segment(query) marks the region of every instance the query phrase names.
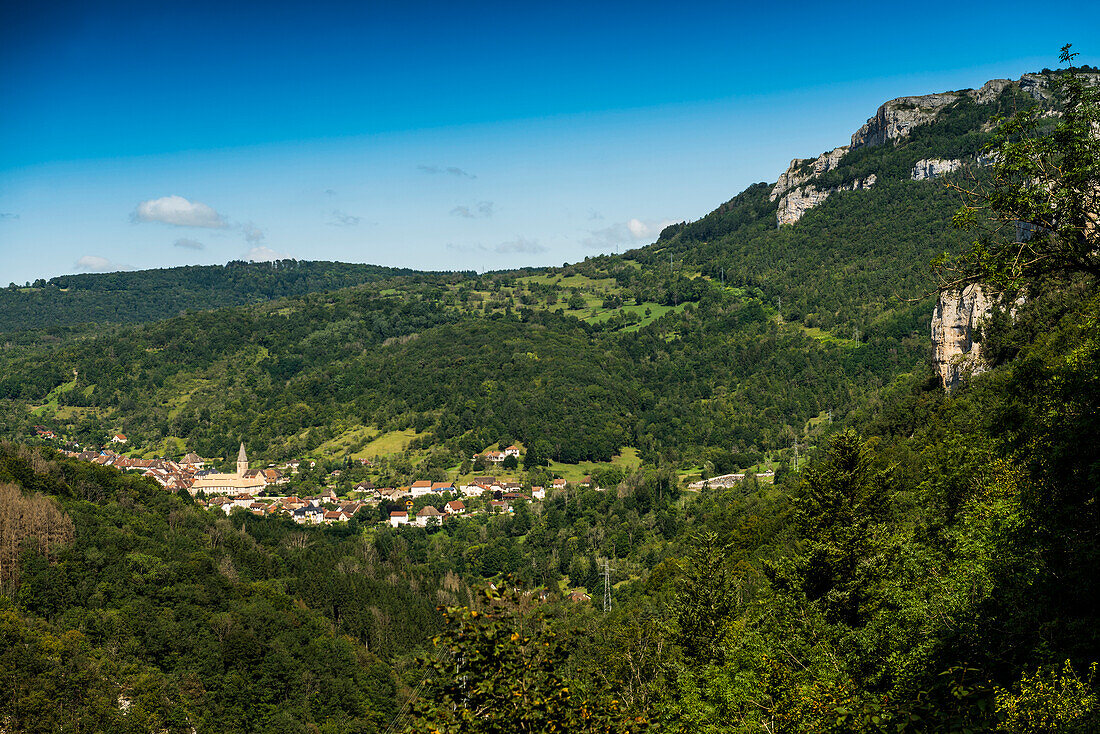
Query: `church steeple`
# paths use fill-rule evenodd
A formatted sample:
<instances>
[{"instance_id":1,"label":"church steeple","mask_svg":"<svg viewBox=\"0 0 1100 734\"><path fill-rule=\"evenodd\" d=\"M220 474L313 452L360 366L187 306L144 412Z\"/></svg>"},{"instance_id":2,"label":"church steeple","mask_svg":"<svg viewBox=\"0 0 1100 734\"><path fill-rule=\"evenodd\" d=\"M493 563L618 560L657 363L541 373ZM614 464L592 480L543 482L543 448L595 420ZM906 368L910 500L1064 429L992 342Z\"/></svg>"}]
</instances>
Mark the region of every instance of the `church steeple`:
<instances>
[{"instance_id":1,"label":"church steeple","mask_svg":"<svg viewBox=\"0 0 1100 734\"><path fill-rule=\"evenodd\" d=\"M241 443L237 460L237 475L243 477L248 470L248 461L243 441Z\"/></svg>"}]
</instances>

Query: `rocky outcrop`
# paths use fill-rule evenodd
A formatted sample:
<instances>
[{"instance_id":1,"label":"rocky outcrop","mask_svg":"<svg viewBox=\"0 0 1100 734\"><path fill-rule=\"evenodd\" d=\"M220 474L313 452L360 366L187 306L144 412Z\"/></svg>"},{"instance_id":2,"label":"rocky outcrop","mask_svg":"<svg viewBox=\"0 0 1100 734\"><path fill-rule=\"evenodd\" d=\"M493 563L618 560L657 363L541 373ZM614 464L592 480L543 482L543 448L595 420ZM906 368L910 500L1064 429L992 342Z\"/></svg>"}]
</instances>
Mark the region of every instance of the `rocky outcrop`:
<instances>
[{"instance_id":1,"label":"rocky outcrop","mask_svg":"<svg viewBox=\"0 0 1100 734\"><path fill-rule=\"evenodd\" d=\"M1024 74L1018 82L1020 90L1024 92L1037 101L1045 105L1051 104L1054 99L1054 95L1051 85L1051 81L1049 77L1042 74Z\"/></svg>"},{"instance_id":2,"label":"rocky outcrop","mask_svg":"<svg viewBox=\"0 0 1100 734\"><path fill-rule=\"evenodd\" d=\"M789 190L802 185L811 178L822 174L837 167L843 157L848 151L848 146L842 146L831 151L824 153L816 159L796 159L792 160L787 171L780 175L778 181L771 191L770 198L773 201Z\"/></svg>"},{"instance_id":3,"label":"rocky outcrop","mask_svg":"<svg viewBox=\"0 0 1100 734\"><path fill-rule=\"evenodd\" d=\"M875 116L869 119L856 133L852 135L850 149L855 150L861 147L891 143L907 136L912 128L932 121L941 110L960 99L961 93L950 92L920 96L898 98L887 102L880 106Z\"/></svg>"},{"instance_id":4,"label":"rocky outcrop","mask_svg":"<svg viewBox=\"0 0 1100 734\"><path fill-rule=\"evenodd\" d=\"M819 189L811 184L804 185L786 193L780 198L777 213L777 226L795 223L810 209L822 203L831 195L839 191L846 191L859 190L870 188L877 180L876 175L872 174L864 179L860 179L850 183L826 189Z\"/></svg>"},{"instance_id":5,"label":"rocky outcrop","mask_svg":"<svg viewBox=\"0 0 1100 734\"><path fill-rule=\"evenodd\" d=\"M911 173L911 180L917 181L934 179L938 177L955 171L962 167L963 162L958 159L922 159L916 163Z\"/></svg>"},{"instance_id":6,"label":"rocky outcrop","mask_svg":"<svg viewBox=\"0 0 1100 734\"><path fill-rule=\"evenodd\" d=\"M1007 88L1013 84L1013 81L1008 79L995 79L987 82L978 90L968 90L966 93L979 104L987 104L996 100Z\"/></svg>"},{"instance_id":7,"label":"rocky outcrop","mask_svg":"<svg viewBox=\"0 0 1100 734\"><path fill-rule=\"evenodd\" d=\"M960 290L956 289L941 291L932 317L931 326L933 349L933 365L945 389L951 390L958 386L967 376L985 371L985 366L982 360L980 344L976 338L981 322L990 314L991 303L979 284L972 284Z\"/></svg>"},{"instance_id":8,"label":"rocky outcrop","mask_svg":"<svg viewBox=\"0 0 1100 734\"><path fill-rule=\"evenodd\" d=\"M837 167L850 148L843 146L823 154L815 159L794 159L785 173L780 176L770 195L770 200L774 201L779 200L777 212L777 226L796 223L805 212L823 202L832 194L838 191L866 189L873 185L877 177L873 174L866 178L831 188L820 188L806 182Z\"/></svg>"},{"instance_id":9,"label":"rocky outcrop","mask_svg":"<svg viewBox=\"0 0 1100 734\"><path fill-rule=\"evenodd\" d=\"M968 98L980 104L991 104L1010 88L1016 87L1048 108L1053 100L1050 76L1041 74L1025 74L1020 80L996 79L988 81L978 89L897 98L884 103L851 138L851 144L834 149L814 159L794 159L772 188L770 199L777 202L777 225L791 224L798 221L806 211L820 204L837 191L867 189L876 182L875 174L837 187L822 187L814 182L815 178L838 167L846 154L862 147L893 144L907 137L913 128L932 122L944 109L957 102ZM917 163L911 174L912 180L928 180L959 169L964 162L956 159L925 159ZM972 161L980 166L989 165L990 159L980 156Z\"/></svg>"}]
</instances>

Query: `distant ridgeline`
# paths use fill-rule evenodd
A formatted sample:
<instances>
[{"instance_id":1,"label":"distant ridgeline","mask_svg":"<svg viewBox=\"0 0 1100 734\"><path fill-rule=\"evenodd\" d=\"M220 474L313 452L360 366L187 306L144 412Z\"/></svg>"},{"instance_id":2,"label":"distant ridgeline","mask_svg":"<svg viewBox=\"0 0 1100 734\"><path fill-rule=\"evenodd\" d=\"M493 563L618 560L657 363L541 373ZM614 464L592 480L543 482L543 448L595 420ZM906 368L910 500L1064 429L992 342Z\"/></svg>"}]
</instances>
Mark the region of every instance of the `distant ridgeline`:
<instances>
[{"instance_id":1,"label":"distant ridgeline","mask_svg":"<svg viewBox=\"0 0 1100 734\"><path fill-rule=\"evenodd\" d=\"M337 262L282 260L262 263L234 261L222 266L190 266L129 272L69 275L37 280L27 288L11 284L0 292L0 332L91 323L139 323L169 318L190 310L203 310L256 303L277 298L337 289L397 276L418 274L416 270Z\"/></svg>"}]
</instances>

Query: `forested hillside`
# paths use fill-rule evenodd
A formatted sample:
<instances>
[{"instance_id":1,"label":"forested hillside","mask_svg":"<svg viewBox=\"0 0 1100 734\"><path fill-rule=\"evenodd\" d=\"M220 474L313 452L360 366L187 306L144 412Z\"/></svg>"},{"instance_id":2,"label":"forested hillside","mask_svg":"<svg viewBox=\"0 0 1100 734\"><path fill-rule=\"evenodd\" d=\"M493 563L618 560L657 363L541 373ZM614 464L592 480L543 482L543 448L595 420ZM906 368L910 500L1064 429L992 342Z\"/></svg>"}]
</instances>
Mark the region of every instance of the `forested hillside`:
<instances>
[{"instance_id":1,"label":"forested hillside","mask_svg":"<svg viewBox=\"0 0 1100 734\"><path fill-rule=\"evenodd\" d=\"M70 275L38 280L21 287L13 283L0 291L0 332L75 326L81 324L127 324L161 320L187 312L254 303L285 297L342 288L415 272L410 270L358 264L285 260L271 263L231 262L224 266L192 266L144 271Z\"/></svg>"}]
</instances>

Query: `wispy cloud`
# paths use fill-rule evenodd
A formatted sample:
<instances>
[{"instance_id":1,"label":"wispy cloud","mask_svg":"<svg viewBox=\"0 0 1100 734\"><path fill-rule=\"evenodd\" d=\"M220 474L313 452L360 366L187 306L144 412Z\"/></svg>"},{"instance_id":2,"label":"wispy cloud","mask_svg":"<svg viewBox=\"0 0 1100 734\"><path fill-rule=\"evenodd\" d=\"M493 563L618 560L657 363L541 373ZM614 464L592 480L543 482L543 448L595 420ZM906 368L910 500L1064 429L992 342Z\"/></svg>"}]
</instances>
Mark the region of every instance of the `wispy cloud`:
<instances>
[{"instance_id":1,"label":"wispy cloud","mask_svg":"<svg viewBox=\"0 0 1100 734\"><path fill-rule=\"evenodd\" d=\"M517 236L515 239L501 243L494 248L495 252L503 254L506 253L526 253L535 254L545 252L547 248L539 244L537 240L530 240L522 236Z\"/></svg>"},{"instance_id":2,"label":"wispy cloud","mask_svg":"<svg viewBox=\"0 0 1100 734\"><path fill-rule=\"evenodd\" d=\"M466 218L491 218L494 213L494 203L491 201L481 201L475 207L463 206L457 206L449 212L451 215Z\"/></svg>"},{"instance_id":3,"label":"wispy cloud","mask_svg":"<svg viewBox=\"0 0 1100 734\"><path fill-rule=\"evenodd\" d=\"M196 240L185 238L177 239L173 244L173 246L178 248L194 250L201 250L205 249L205 245L203 243Z\"/></svg>"},{"instance_id":4,"label":"wispy cloud","mask_svg":"<svg viewBox=\"0 0 1100 734\"><path fill-rule=\"evenodd\" d=\"M131 220L135 222L158 222L180 227L225 228L229 226L225 218L210 206L200 202L193 202L181 196L172 195L140 202L131 215Z\"/></svg>"},{"instance_id":5,"label":"wispy cloud","mask_svg":"<svg viewBox=\"0 0 1100 734\"><path fill-rule=\"evenodd\" d=\"M324 193L328 196L335 196L337 195L337 191L333 189L329 188L324 191Z\"/></svg>"},{"instance_id":6,"label":"wispy cloud","mask_svg":"<svg viewBox=\"0 0 1100 734\"><path fill-rule=\"evenodd\" d=\"M490 248L480 243L466 244L461 244L450 242L445 244L445 248L454 252L469 253L491 253L500 254L521 253L534 254L546 252L547 248L539 244L537 240L528 239L521 235L513 239L499 244L494 247Z\"/></svg>"},{"instance_id":7,"label":"wispy cloud","mask_svg":"<svg viewBox=\"0 0 1100 734\"><path fill-rule=\"evenodd\" d=\"M446 167L434 165L418 165L417 169L422 172L428 174L440 174L473 179L477 176L470 173L461 168L452 166Z\"/></svg>"},{"instance_id":8,"label":"wispy cloud","mask_svg":"<svg viewBox=\"0 0 1100 734\"><path fill-rule=\"evenodd\" d=\"M633 245L645 240L654 240L667 225L674 224L675 220L642 220L634 218L624 222L616 223L604 228L593 230L589 230L587 236L581 239L581 243L586 246L597 249L604 249L615 248L625 245Z\"/></svg>"},{"instance_id":9,"label":"wispy cloud","mask_svg":"<svg viewBox=\"0 0 1100 734\"><path fill-rule=\"evenodd\" d=\"M335 208L330 215L330 219L327 223L333 226L341 226L345 227L358 225L362 221L362 217L348 214Z\"/></svg>"},{"instance_id":10,"label":"wispy cloud","mask_svg":"<svg viewBox=\"0 0 1100 734\"><path fill-rule=\"evenodd\" d=\"M96 255L84 255L75 262L74 267L77 271L94 272L106 272L132 269L128 266L122 265L111 261L107 258Z\"/></svg>"},{"instance_id":11,"label":"wispy cloud","mask_svg":"<svg viewBox=\"0 0 1100 734\"><path fill-rule=\"evenodd\" d=\"M471 244L460 244L451 242L445 243L445 248L454 252L469 253L482 253L490 251L485 246L479 243Z\"/></svg>"},{"instance_id":12,"label":"wispy cloud","mask_svg":"<svg viewBox=\"0 0 1100 734\"><path fill-rule=\"evenodd\" d=\"M16 220L20 218L19 213L5 212L0 212L0 221L5 221Z\"/></svg>"},{"instance_id":13,"label":"wispy cloud","mask_svg":"<svg viewBox=\"0 0 1100 734\"><path fill-rule=\"evenodd\" d=\"M265 232L250 222L248 223L239 225L240 228L246 242L251 244L255 244L263 241L265 237Z\"/></svg>"}]
</instances>

